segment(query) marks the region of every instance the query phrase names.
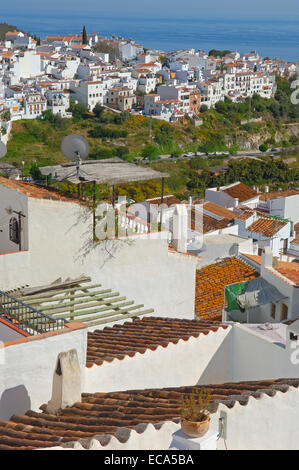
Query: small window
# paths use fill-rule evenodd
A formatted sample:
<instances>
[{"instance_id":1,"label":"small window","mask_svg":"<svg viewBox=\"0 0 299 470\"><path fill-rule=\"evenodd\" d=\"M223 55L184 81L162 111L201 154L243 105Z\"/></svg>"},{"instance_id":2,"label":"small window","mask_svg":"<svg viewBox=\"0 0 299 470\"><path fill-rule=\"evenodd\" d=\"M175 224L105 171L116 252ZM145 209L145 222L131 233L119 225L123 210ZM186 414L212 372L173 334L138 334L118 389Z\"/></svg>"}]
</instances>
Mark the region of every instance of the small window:
<instances>
[{"instance_id":1,"label":"small window","mask_svg":"<svg viewBox=\"0 0 299 470\"><path fill-rule=\"evenodd\" d=\"M282 305L281 320L282 321L286 320L288 315L288 308L286 304L285 306L284 302Z\"/></svg>"},{"instance_id":2,"label":"small window","mask_svg":"<svg viewBox=\"0 0 299 470\"><path fill-rule=\"evenodd\" d=\"M10 241L15 242L13 243L19 244L20 239L19 228L19 224L16 218L14 218L14 217L10 219L9 226L9 237Z\"/></svg>"},{"instance_id":3,"label":"small window","mask_svg":"<svg viewBox=\"0 0 299 470\"><path fill-rule=\"evenodd\" d=\"M272 303L271 308L271 318L275 319L276 307L275 303Z\"/></svg>"},{"instance_id":4,"label":"small window","mask_svg":"<svg viewBox=\"0 0 299 470\"><path fill-rule=\"evenodd\" d=\"M298 341L298 335L293 334L295 333L290 332L290 340L293 341Z\"/></svg>"}]
</instances>

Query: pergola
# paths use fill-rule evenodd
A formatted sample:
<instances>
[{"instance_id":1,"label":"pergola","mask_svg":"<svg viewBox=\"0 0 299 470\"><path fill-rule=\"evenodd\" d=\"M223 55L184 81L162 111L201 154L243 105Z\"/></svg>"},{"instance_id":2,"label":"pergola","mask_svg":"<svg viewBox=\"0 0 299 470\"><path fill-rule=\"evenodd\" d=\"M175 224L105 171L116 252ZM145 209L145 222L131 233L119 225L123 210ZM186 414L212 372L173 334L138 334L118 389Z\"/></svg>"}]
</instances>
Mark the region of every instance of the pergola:
<instances>
[{"instance_id":1,"label":"pergola","mask_svg":"<svg viewBox=\"0 0 299 470\"><path fill-rule=\"evenodd\" d=\"M47 176L51 174L53 181L61 182L66 180L76 184L87 182L95 182L101 184L106 184L112 186L119 184L159 179L169 177L168 173L159 172L150 168L146 168L135 164L129 163L117 157L100 160L92 160L82 161L80 167L80 177L76 175L76 162L71 162L59 165L41 167L40 170L43 175Z\"/></svg>"}]
</instances>

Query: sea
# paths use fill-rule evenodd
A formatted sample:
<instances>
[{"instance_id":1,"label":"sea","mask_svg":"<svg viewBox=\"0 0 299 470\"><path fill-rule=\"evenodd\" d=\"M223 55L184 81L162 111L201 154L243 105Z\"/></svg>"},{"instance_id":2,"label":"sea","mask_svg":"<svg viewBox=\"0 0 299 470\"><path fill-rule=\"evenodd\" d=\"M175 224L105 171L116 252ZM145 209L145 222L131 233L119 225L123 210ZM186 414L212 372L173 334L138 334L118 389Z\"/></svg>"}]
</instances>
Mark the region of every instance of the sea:
<instances>
[{"instance_id":1,"label":"sea","mask_svg":"<svg viewBox=\"0 0 299 470\"><path fill-rule=\"evenodd\" d=\"M167 52L178 49L194 48L207 52L212 49L226 49L245 53L255 50L263 57L278 58L290 61L299 61L299 18L290 21L279 20L214 19L192 18L161 18L147 12L146 17L122 16L104 16L98 12L90 12L78 11L57 13L53 10L48 13L41 13L34 11L27 11L24 7L24 12L10 11L0 12L0 22L7 22L14 25L23 30L44 38L48 35L58 35L72 33L80 33L84 24L88 33L95 31L105 37L115 35L133 39L147 48L154 48Z\"/></svg>"}]
</instances>

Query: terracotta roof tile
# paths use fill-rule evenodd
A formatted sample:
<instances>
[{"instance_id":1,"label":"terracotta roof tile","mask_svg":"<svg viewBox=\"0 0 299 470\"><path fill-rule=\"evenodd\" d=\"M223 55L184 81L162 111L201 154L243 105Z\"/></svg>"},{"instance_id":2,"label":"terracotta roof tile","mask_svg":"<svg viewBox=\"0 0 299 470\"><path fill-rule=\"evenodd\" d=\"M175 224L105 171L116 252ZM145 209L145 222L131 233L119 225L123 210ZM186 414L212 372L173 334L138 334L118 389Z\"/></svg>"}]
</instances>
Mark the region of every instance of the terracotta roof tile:
<instances>
[{"instance_id":1,"label":"terracotta roof tile","mask_svg":"<svg viewBox=\"0 0 299 470\"><path fill-rule=\"evenodd\" d=\"M248 227L245 229L249 232L251 232L258 233L267 237L272 237L284 227L288 224L288 223L289 222L276 219L260 217Z\"/></svg>"},{"instance_id":2,"label":"terracotta roof tile","mask_svg":"<svg viewBox=\"0 0 299 470\"><path fill-rule=\"evenodd\" d=\"M251 199L257 196L258 194L256 191L246 185L242 183L241 183L236 184L236 185L228 187L222 190L225 192L233 198L238 198L240 203Z\"/></svg>"},{"instance_id":3,"label":"terracotta roof tile","mask_svg":"<svg viewBox=\"0 0 299 470\"><path fill-rule=\"evenodd\" d=\"M267 193L260 195L260 200L267 201L265 200L271 199L275 199L279 197L287 197L297 195L299 195L299 190L293 189L289 189L291 190L279 191Z\"/></svg>"},{"instance_id":4,"label":"terracotta roof tile","mask_svg":"<svg viewBox=\"0 0 299 470\"><path fill-rule=\"evenodd\" d=\"M181 204L181 201L173 195L167 195L163 197L163 204L165 204L168 206L166 207L171 207L173 205L177 204ZM155 197L157 198L147 199L146 201L154 205L160 205L161 203L161 197Z\"/></svg>"},{"instance_id":5,"label":"terracotta roof tile","mask_svg":"<svg viewBox=\"0 0 299 470\"><path fill-rule=\"evenodd\" d=\"M224 295L224 289L227 285L248 280L258 276L258 273L244 262L237 258L233 257L229 257L221 261L202 268L196 272L195 312L198 317L202 320L208 319L221 321L222 317L222 310L225 302Z\"/></svg>"},{"instance_id":6,"label":"terracotta roof tile","mask_svg":"<svg viewBox=\"0 0 299 470\"><path fill-rule=\"evenodd\" d=\"M271 268L271 272L280 274L290 281L296 285L299 285L299 263L295 261L294 262L290 262L280 261L276 259L276 266ZM242 256L244 256L250 259L256 263L260 265L262 264L262 258L261 256L246 254L242 254Z\"/></svg>"},{"instance_id":7,"label":"terracotta roof tile","mask_svg":"<svg viewBox=\"0 0 299 470\"><path fill-rule=\"evenodd\" d=\"M172 318L150 317L144 317L121 325L117 324L112 327L106 327L102 330L98 330L88 333L87 356L87 366L90 367L94 364L101 365L103 361L111 361L115 359L122 359L127 356L133 356L138 352L142 354L149 349L156 350L158 346L166 347L171 343L177 344L180 339L187 341L190 337L197 337L201 334L207 334L211 331L217 331L220 327L227 328L227 325L222 325L219 323L206 321L188 320Z\"/></svg>"},{"instance_id":8,"label":"terracotta roof tile","mask_svg":"<svg viewBox=\"0 0 299 470\"><path fill-rule=\"evenodd\" d=\"M0 450L27 450L65 445L65 443L94 438L107 444L111 435L118 437L122 428L141 430L137 425L151 423L158 428L160 424L166 421L177 421L179 416L180 400L183 395L189 395L193 390L210 389L212 402L222 403L231 409L237 401L244 406L248 403L249 397L260 398L262 394L266 394L270 397L274 397L277 391L287 393L290 387L299 387L299 379L280 379L210 385L189 386L174 388L135 390L106 393L82 394L82 403L76 403L73 407L62 410L56 416L45 411L45 405L41 406L42 414L31 410L22 416L13 415L10 421L0 421Z\"/></svg>"},{"instance_id":9,"label":"terracotta roof tile","mask_svg":"<svg viewBox=\"0 0 299 470\"><path fill-rule=\"evenodd\" d=\"M218 219L204 213L203 213L202 209L198 210L191 208L191 212L189 209L188 212L189 219L188 226L193 230L204 234L216 230L220 230L226 227L231 224L232 220L231 218L229 219L226 218ZM190 220L191 217L191 222Z\"/></svg>"},{"instance_id":10,"label":"terracotta roof tile","mask_svg":"<svg viewBox=\"0 0 299 470\"><path fill-rule=\"evenodd\" d=\"M237 217L236 216L233 212L219 205L209 201L203 204L203 210L211 213L219 217L224 218L228 220L233 220Z\"/></svg>"},{"instance_id":11,"label":"terracotta roof tile","mask_svg":"<svg viewBox=\"0 0 299 470\"><path fill-rule=\"evenodd\" d=\"M69 202L78 203L82 202L77 199L65 196L64 194L56 190L53 190L39 186L34 186L36 185L26 183L22 181L18 181L5 178L0 176L0 185L13 189L29 196L30 197L38 199L44 199Z\"/></svg>"}]
</instances>

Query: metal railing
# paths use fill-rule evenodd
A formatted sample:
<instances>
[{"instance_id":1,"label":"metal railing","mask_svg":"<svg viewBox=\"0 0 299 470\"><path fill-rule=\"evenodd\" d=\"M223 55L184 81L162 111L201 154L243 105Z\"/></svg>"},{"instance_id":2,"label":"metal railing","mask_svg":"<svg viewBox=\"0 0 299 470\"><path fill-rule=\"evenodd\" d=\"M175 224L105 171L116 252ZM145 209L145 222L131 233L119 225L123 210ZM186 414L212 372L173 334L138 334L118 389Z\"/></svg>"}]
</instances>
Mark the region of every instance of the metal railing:
<instances>
[{"instance_id":1,"label":"metal railing","mask_svg":"<svg viewBox=\"0 0 299 470\"><path fill-rule=\"evenodd\" d=\"M43 313L28 305L27 305L18 299L0 290L0 319L1 317L22 330L31 335L35 335L52 331L63 329L67 320L63 318L56 319Z\"/></svg>"}]
</instances>

